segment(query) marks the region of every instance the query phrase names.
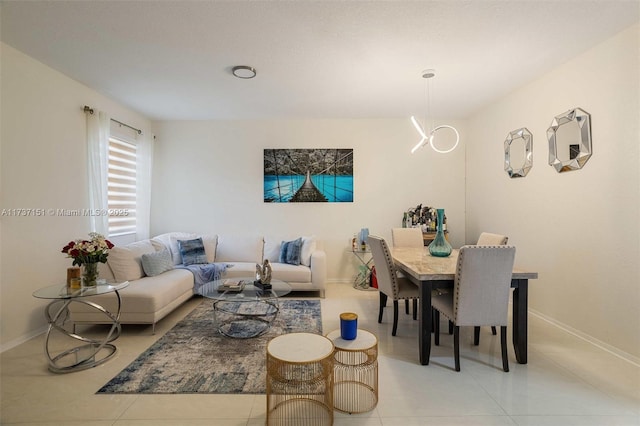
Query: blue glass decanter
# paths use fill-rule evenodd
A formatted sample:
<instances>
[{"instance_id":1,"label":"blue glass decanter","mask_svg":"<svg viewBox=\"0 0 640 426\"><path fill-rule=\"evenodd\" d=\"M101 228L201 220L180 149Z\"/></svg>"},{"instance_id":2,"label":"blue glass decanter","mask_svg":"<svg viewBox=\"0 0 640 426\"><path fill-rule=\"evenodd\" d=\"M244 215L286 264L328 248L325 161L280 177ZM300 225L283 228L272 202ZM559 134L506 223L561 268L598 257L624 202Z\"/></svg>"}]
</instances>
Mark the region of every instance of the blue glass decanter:
<instances>
[{"instance_id":1,"label":"blue glass decanter","mask_svg":"<svg viewBox=\"0 0 640 426\"><path fill-rule=\"evenodd\" d=\"M429 251L432 256L439 257L447 257L451 254L452 246L448 242L445 237L443 229L444 213L444 209L436 209L437 217L437 230L436 235L434 239L429 245Z\"/></svg>"}]
</instances>

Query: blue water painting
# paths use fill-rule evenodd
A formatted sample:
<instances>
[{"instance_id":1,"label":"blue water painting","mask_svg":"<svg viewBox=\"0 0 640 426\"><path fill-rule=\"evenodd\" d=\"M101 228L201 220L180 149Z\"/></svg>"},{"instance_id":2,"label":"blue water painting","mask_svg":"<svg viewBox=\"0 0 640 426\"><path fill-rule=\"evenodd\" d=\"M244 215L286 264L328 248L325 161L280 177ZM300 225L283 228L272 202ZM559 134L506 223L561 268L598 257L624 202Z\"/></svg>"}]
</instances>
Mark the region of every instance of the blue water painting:
<instances>
[{"instance_id":1,"label":"blue water painting","mask_svg":"<svg viewBox=\"0 0 640 426\"><path fill-rule=\"evenodd\" d=\"M301 175L264 175L264 202L290 202L294 196L303 185L305 181L305 176ZM353 202L353 176L311 175L311 180L315 186L326 199L327 202Z\"/></svg>"},{"instance_id":2,"label":"blue water painting","mask_svg":"<svg viewBox=\"0 0 640 426\"><path fill-rule=\"evenodd\" d=\"M264 175L264 202L289 202L305 181L305 177L300 175L286 176Z\"/></svg>"},{"instance_id":3,"label":"blue water painting","mask_svg":"<svg viewBox=\"0 0 640 426\"><path fill-rule=\"evenodd\" d=\"M353 178L353 149L342 148L308 149L265 149L263 158L264 168L264 202L285 203L312 202L353 202L354 197Z\"/></svg>"},{"instance_id":4,"label":"blue water painting","mask_svg":"<svg viewBox=\"0 0 640 426\"><path fill-rule=\"evenodd\" d=\"M342 176L320 175L315 175L310 178L314 184L322 194L326 197L329 202L353 202L353 176Z\"/></svg>"}]
</instances>

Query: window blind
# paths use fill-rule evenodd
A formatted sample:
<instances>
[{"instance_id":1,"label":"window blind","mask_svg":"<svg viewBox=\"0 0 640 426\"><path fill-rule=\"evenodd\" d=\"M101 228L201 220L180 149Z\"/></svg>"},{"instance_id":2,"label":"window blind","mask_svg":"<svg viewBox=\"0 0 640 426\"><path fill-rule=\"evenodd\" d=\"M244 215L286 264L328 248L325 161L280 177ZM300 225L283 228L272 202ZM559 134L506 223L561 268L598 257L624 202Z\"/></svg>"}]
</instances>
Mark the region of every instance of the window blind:
<instances>
[{"instance_id":1,"label":"window blind","mask_svg":"<svg viewBox=\"0 0 640 426\"><path fill-rule=\"evenodd\" d=\"M135 144L115 138L110 138L108 156L108 202L109 216L108 220L109 236L115 236L136 233L136 180L137 148Z\"/></svg>"}]
</instances>

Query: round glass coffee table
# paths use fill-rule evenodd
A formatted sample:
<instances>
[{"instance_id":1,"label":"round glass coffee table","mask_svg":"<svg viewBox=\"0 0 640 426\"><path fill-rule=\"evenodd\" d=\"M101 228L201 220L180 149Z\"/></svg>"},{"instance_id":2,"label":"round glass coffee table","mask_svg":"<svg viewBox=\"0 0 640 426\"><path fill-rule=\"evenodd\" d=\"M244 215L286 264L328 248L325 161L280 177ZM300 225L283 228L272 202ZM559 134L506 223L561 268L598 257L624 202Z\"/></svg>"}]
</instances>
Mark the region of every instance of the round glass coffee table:
<instances>
[{"instance_id":1,"label":"round glass coffee table","mask_svg":"<svg viewBox=\"0 0 640 426\"><path fill-rule=\"evenodd\" d=\"M64 285L54 285L39 289L33 293L33 297L52 300L45 308L45 316L49 324L47 330L45 340L45 351L49 364L49 370L56 373L65 373L82 370L94 367L105 362L116 354L116 346L111 343L119 337L121 330L119 321L121 301L118 291L127 287L130 283L124 282L115 284L101 284L96 286L73 289ZM73 302L85 304L101 312L111 321L112 325L109 331L103 339L93 339L71 332L64 328L65 323L69 318L68 305ZM54 355L51 339L53 330L72 339L84 343ZM83 299L87 297L108 293L114 293L118 303L117 311L113 313L94 302Z\"/></svg>"},{"instance_id":2,"label":"round glass coffee table","mask_svg":"<svg viewBox=\"0 0 640 426\"><path fill-rule=\"evenodd\" d=\"M271 289L264 289L254 285L254 278L225 278L204 284L200 289L203 296L213 300L214 320L220 333L226 336L234 338L251 338L259 336L266 332L277 317L279 310L278 298L288 294L292 289L288 283L280 280L271 279ZM240 283L239 288L227 288L224 283Z\"/></svg>"}]
</instances>

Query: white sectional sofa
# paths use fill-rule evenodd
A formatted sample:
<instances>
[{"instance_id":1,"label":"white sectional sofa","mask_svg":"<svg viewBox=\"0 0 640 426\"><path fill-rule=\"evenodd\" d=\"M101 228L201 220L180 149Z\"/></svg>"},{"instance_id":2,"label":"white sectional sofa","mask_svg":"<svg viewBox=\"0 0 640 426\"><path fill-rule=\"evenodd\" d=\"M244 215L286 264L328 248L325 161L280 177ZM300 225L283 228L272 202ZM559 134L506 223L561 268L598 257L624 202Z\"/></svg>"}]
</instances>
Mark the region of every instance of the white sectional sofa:
<instances>
[{"instance_id":1,"label":"white sectional sofa","mask_svg":"<svg viewBox=\"0 0 640 426\"><path fill-rule=\"evenodd\" d=\"M300 265L280 262L281 243L298 239L259 235L251 236L204 235L191 233L172 232L124 246L116 246L110 252L107 263L100 265L100 277L113 282L129 281L129 286L119 292L121 297L121 310L120 323L125 324L151 324L155 327L157 322L194 295L194 273L182 267L182 258L177 241L202 238L207 262L228 266L224 277L255 277L256 263L262 264L264 259L269 259L272 266L272 278L288 282L294 291L317 291L324 298L326 275L326 256L315 237L301 237ZM73 324L94 323L109 323L104 314L84 304L72 303L70 308ZM151 276L146 275L142 260L143 255L152 255L169 250L172 265L164 272ZM114 293L88 298L111 312L116 312L117 300Z\"/></svg>"}]
</instances>

